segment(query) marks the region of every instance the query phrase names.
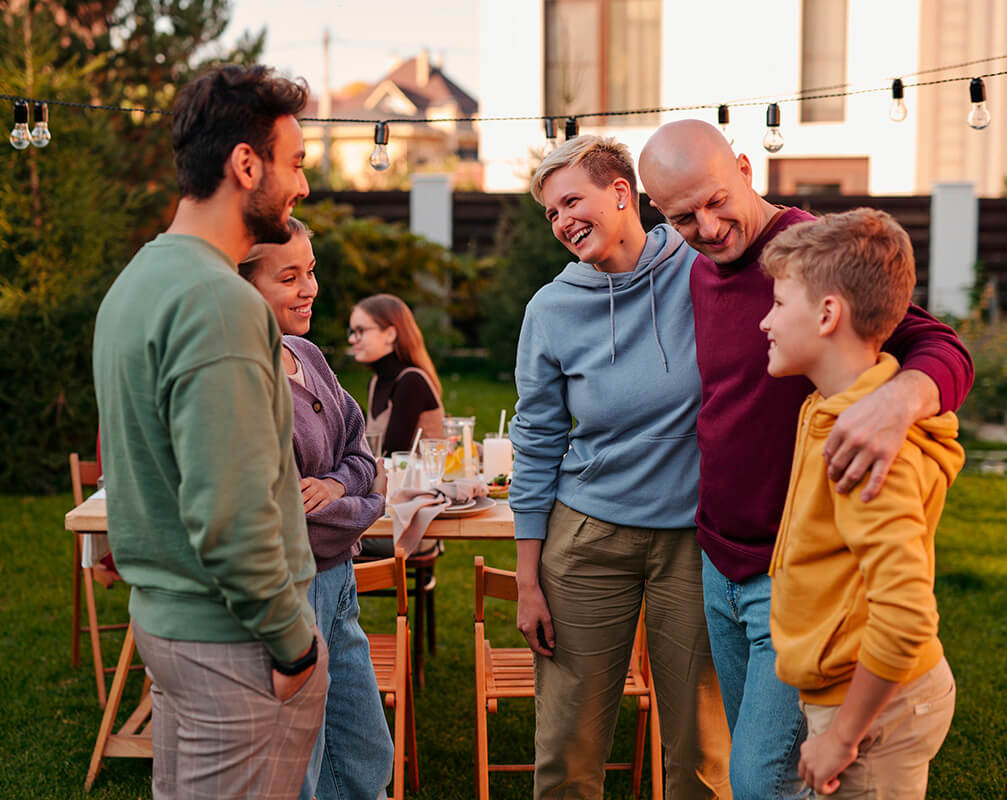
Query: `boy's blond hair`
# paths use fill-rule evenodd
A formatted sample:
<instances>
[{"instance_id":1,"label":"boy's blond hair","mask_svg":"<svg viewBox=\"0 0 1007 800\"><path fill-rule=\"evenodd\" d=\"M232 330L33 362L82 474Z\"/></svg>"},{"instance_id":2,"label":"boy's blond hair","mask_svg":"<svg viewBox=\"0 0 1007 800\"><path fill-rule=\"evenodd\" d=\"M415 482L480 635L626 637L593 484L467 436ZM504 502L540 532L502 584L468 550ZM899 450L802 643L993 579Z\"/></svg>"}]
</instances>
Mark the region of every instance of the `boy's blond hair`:
<instances>
[{"instance_id":1,"label":"boy's blond hair","mask_svg":"<svg viewBox=\"0 0 1007 800\"><path fill-rule=\"evenodd\" d=\"M619 177L625 178L630 185L634 208L638 210L639 206L636 175L632 156L627 146L614 138L583 134L567 141L547 155L533 175L531 185L531 194L540 205L544 205L542 194L544 182L555 172L568 166L582 166L593 184L603 189Z\"/></svg>"},{"instance_id":2,"label":"boy's blond hair","mask_svg":"<svg viewBox=\"0 0 1007 800\"><path fill-rule=\"evenodd\" d=\"M911 241L905 230L886 212L869 208L859 208L847 212L830 214L789 227L774 238L765 248L762 259L764 271L773 278L792 278L804 283L810 301L815 302L832 291L839 294L850 303L853 329L860 338L880 344L888 338L905 315L911 300L916 280L916 271Z\"/></svg>"}]
</instances>

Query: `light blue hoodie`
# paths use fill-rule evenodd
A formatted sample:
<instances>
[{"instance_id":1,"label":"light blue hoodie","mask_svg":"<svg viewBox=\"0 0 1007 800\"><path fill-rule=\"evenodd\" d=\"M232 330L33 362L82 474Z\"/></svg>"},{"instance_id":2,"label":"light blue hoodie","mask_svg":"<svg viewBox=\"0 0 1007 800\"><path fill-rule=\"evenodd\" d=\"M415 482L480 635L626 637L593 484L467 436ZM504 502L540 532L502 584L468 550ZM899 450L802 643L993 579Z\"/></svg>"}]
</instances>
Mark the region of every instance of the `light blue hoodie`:
<instances>
[{"instance_id":1,"label":"light blue hoodie","mask_svg":"<svg viewBox=\"0 0 1007 800\"><path fill-rule=\"evenodd\" d=\"M549 514L556 499L590 517L621 525L652 528L694 527L699 470L696 424L701 388L697 365L689 275L696 254L673 229L663 223L650 231L637 266L629 273L608 274L582 262L571 262L553 282L540 289L526 307L517 353L516 379L519 398L509 431L515 454L510 500L514 513L516 539L545 538Z\"/></svg>"}]
</instances>

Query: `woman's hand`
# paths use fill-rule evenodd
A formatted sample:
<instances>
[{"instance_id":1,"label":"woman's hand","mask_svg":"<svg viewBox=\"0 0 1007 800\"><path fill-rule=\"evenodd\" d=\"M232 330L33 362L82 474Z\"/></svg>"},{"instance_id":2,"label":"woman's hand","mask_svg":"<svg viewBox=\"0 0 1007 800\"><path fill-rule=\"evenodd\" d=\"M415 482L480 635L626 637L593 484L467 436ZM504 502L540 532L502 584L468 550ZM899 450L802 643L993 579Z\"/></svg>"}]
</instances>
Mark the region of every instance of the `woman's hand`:
<instances>
[{"instance_id":1,"label":"woman's hand","mask_svg":"<svg viewBox=\"0 0 1007 800\"><path fill-rule=\"evenodd\" d=\"M517 627L524 636L532 650L540 655L552 657L555 644L555 637L547 601L538 584L522 586L519 582L518 591Z\"/></svg>"},{"instance_id":2,"label":"woman's hand","mask_svg":"<svg viewBox=\"0 0 1007 800\"><path fill-rule=\"evenodd\" d=\"M326 506L335 500L345 496L345 487L336 480L329 478L320 479L312 477L301 478L300 485L306 515Z\"/></svg>"},{"instance_id":3,"label":"woman's hand","mask_svg":"<svg viewBox=\"0 0 1007 800\"><path fill-rule=\"evenodd\" d=\"M384 464L384 460L379 456L376 460L377 472L370 491L373 493L384 495L387 493L387 475Z\"/></svg>"}]
</instances>

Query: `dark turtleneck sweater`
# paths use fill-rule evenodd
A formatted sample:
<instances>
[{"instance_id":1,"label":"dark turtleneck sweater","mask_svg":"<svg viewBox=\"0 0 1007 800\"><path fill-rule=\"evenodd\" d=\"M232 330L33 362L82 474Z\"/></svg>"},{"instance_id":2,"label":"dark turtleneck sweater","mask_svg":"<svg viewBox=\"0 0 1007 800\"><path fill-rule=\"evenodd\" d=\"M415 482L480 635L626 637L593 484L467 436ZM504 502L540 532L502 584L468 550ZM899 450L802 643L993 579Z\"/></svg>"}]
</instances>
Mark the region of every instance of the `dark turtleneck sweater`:
<instances>
[{"instance_id":1,"label":"dark turtleneck sweater","mask_svg":"<svg viewBox=\"0 0 1007 800\"><path fill-rule=\"evenodd\" d=\"M382 448L385 454L410 449L420 413L438 408L438 401L425 379L414 371L398 377L409 365L400 360L393 352L370 364L376 375L377 379L369 412L372 417L377 417L392 402L392 411Z\"/></svg>"}]
</instances>

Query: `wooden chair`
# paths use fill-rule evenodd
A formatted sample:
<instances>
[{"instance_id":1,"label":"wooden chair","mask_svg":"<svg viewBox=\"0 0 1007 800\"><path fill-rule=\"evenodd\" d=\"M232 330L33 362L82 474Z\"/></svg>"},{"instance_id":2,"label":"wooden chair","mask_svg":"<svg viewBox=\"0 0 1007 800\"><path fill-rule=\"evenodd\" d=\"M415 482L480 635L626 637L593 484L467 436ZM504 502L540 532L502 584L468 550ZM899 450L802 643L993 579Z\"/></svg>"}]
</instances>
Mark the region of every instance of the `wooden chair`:
<instances>
[{"instance_id":1,"label":"wooden chair","mask_svg":"<svg viewBox=\"0 0 1007 800\"><path fill-rule=\"evenodd\" d=\"M534 698L534 677L533 654L529 647L510 648L492 647L486 636L484 598L490 597L517 602L518 597L515 573L486 567L482 556L475 556L475 573L476 771L476 787L478 800L489 800L489 772L509 772L534 771L534 764L490 764L488 757L488 714L497 712L499 698ZM656 701L650 675L642 610L625 687L625 695L635 697L637 704L633 761L629 763L610 763L605 765L605 770L631 770L633 796L639 797L642 775L645 740L649 726L650 734L652 797L663 798L663 762Z\"/></svg>"},{"instance_id":2,"label":"wooden chair","mask_svg":"<svg viewBox=\"0 0 1007 800\"><path fill-rule=\"evenodd\" d=\"M132 664L135 647L133 629L129 623L109 695L108 703L103 715L85 782L84 791L88 792L93 785L105 757L153 758L151 722L152 702L150 691L151 682L146 673L139 703L117 732L113 730L124 692L126 680L131 670L144 667Z\"/></svg>"},{"instance_id":3,"label":"wooden chair","mask_svg":"<svg viewBox=\"0 0 1007 800\"><path fill-rule=\"evenodd\" d=\"M419 787L418 766L411 658L409 645L408 606L404 552L396 547L395 557L354 565L358 594L394 588L397 601L396 629L394 634L367 634L371 656L379 689L385 696L385 705L394 712L393 733L394 757L393 775L393 794L388 800L402 800L404 791L405 768L408 763L409 788L414 791Z\"/></svg>"},{"instance_id":4,"label":"wooden chair","mask_svg":"<svg viewBox=\"0 0 1007 800\"><path fill-rule=\"evenodd\" d=\"M436 641L435 590L437 584L435 572L436 562L444 550L443 543L438 541L436 548L407 557L405 562L408 586L410 579L412 584L408 589L408 595L414 599L412 627L411 631L413 668L421 689L425 687L424 658L424 649L428 650L431 656L436 655ZM364 564L373 562L380 557L363 555L355 558L355 564ZM394 596L394 591L378 592L373 593L379 596Z\"/></svg>"},{"instance_id":5,"label":"wooden chair","mask_svg":"<svg viewBox=\"0 0 1007 800\"><path fill-rule=\"evenodd\" d=\"M80 661L80 635L87 633L90 640L99 705L104 710L107 700L107 690L105 676L115 672L115 667L104 667L100 636L103 632L125 630L128 626L128 622L109 624L98 624L95 598L93 568L81 566L83 536L88 535L74 532L73 553L73 584L71 653L73 666L78 668ZM80 505L83 501L83 486L97 487L99 475L98 463L94 461L81 461L77 453L71 453L69 459L74 505ZM81 626L81 586L84 590L88 624ZM143 669L143 665L135 664L130 669Z\"/></svg>"}]
</instances>

